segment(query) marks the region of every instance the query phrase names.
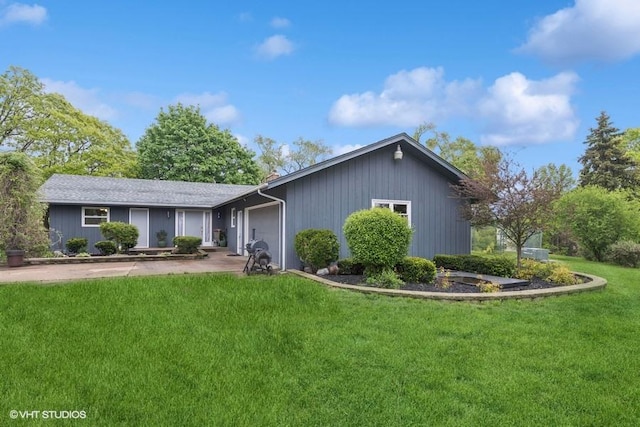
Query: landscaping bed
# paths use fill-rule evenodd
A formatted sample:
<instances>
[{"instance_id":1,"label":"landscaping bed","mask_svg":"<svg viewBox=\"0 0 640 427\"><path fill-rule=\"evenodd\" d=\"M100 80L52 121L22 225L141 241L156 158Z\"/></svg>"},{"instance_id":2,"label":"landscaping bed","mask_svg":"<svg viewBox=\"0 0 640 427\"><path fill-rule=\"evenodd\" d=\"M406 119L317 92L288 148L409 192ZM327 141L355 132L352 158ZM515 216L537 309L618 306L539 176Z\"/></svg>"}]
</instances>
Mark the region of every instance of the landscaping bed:
<instances>
[{"instance_id":1,"label":"landscaping bed","mask_svg":"<svg viewBox=\"0 0 640 427\"><path fill-rule=\"evenodd\" d=\"M24 265L40 265L63 264L97 263L106 262L127 262L150 261L179 260L185 260L202 259L208 256L207 252L201 250L197 253L193 254L176 254L168 252L155 255L147 255L143 254L127 255L126 254L103 256L91 256L77 257L79 256L69 257L31 258L24 260Z\"/></svg>"},{"instance_id":2,"label":"landscaping bed","mask_svg":"<svg viewBox=\"0 0 640 427\"><path fill-rule=\"evenodd\" d=\"M446 288L441 286L436 283L406 283L399 288L401 290L427 292L456 293L482 293L481 289L477 286L470 284L462 283L452 278L450 286ZM522 284L514 286L506 286L501 288L499 292L521 291L528 290L545 289L562 287L564 285L560 285L541 279L535 278ZM372 286L365 283L366 279L364 275L327 275L322 278L338 283L361 286ZM578 284L590 282L592 280L585 276L575 275L578 280ZM469 276L476 276L476 275L469 273Z\"/></svg>"}]
</instances>

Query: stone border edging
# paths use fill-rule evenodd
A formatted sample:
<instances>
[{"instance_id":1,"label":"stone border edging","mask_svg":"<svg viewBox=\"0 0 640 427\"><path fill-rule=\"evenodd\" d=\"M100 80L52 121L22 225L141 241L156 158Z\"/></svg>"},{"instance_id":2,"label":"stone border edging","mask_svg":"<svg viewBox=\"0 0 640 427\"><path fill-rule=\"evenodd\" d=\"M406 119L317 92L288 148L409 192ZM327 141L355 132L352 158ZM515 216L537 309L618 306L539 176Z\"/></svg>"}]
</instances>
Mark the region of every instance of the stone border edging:
<instances>
[{"instance_id":1,"label":"stone border edging","mask_svg":"<svg viewBox=\"0 0 640 427\"><path fill-rule=\"evenodd\" d=\"M390 296L400 296L421 299L441 300L450 301L467 301L476 302L498 300L521 299L535 299L544 297L565 295L603 289L607 286L607 279L583 273L573 273L580 276L586 277L592 279L587 283L551 288L489 293L453 293L437 292L415 291L379 288L363 286L343 284L331 281L315 275L296 270L289 270L287 271L305 278L307 278L331 287L355 291L363 293L378 294Z\"/></svg>"},{"instance_id":2,"label":"stone border edging","mask_svg":"<svg viewBox=\"0 0 640 427\"><path fill-rule=\"evenodd\" d=\"M97 263L104 262L127 262L150 261L179 260L189 260L202 259L208 255L205 251L200 251L196 254L178 254L156 255L121 255L99 256L84 257L32 258L28 258L24 260L24 265L53 265L60 264L64 265L69 264Z\"/></svg>"}]
</instances>

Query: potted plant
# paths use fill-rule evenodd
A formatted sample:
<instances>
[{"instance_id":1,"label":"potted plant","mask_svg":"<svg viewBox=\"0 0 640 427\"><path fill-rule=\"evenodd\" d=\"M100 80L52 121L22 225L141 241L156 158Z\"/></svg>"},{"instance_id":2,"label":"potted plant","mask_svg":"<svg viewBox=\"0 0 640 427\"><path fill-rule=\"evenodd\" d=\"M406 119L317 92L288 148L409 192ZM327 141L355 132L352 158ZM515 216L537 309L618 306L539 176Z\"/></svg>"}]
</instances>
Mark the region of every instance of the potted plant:
<instances>
[{"instance_id":1,"label":"potted plant","mask_svg":"<svg viewBox=\"0 0 640 427\"><path fill-rule=\"evenodd\" d=\"M226 235L225 231L221 230L220 232L219 245L221 247L225 247L227 246L227 242Z\"/></svg>"},{"instance_id":2,"label":"potted plant","mask_svg":"<svg viewBox=\"0 0 640 427\"><path fill-rule=\"evenodd\" d=\"M17 267L23 265L25 252L48 247L47 236L43 223L44 207L38 200L38 191L40 184L40 171L26 154L19 152L0 153L0 156L0 208L0 246L5 250L8 267Z\"/></svg>"},{"instance_id":3,"label":"potted plant","mask_svg":"<svg viewBox=\"0 0 640 427\"><path fill-rule=\"evenodd\" d=\"M167 240L166 242L167 237L167 233L164 229L162 230L161 230L156 233L157 241L157 247L162 248L166 247L167 245Z\"/></svg>"}]
</instances>

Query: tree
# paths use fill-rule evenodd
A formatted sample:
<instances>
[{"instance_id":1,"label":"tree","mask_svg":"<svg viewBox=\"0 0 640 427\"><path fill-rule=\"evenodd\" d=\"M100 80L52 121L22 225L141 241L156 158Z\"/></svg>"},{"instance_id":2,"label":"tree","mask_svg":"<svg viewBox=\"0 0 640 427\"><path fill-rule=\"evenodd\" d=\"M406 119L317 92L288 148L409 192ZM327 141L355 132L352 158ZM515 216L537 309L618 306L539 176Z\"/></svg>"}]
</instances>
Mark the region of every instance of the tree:
<instances>
[{"instance_id":1,"label":"tree","mask_svg":"<svg viewBox=\"0 0 640 427\"><path fill-rule=\"evenodd\" d=\"M40 255L48 249L48 237L44 228L43 222L45 206L38 201L38 190L42 182L40 172L26 154L17 152L0 153L0 202L0 250L22 250L31 255Z\"/></svg>"},{"instance_id":2,"label":"tree","mask_svg":"<svg viewBox=\"0 0 640 427\"><path fill-rule=\"evenodd\" d=\"M483 226L492 225L501 229L503 233L516 247L518 267L520 264L522 249L527 239L545 228L552 213L552 202L558 198L559 194L555 188L547 185L537 171L530 176L509 158L504 158L496 165L490 160L483 160L483 172L473 178L463 179L460 184L452 186L455 196L465 201L461 207L461 215L475 226Z\"/></svg>"},{"instance_id":3,"label":"tree","mask_svg":"<svg viewBox=\"0 0 640 427\"><path fill-rule=\"evenodd\" d=\"M149 126L137 144L139 160L139 177L147 179L174 180L196 182L208 182L234 184L258 184L260 180L260 170L253 158L254 153L242 146L229 130L220 130L216 125L208 123L198 107L178 105L169 105L167 111L161 110L153 124Z\"/></svg>"},{"instance_id":4,"label":"tree","mask_svg":"<svg viewBox=\"0 0 640 427\"><path fill-rule=\"evenodd\" d=\"M607 113L603 111L597 119L598 124L597 128L591 128L586 140L587 148L579 160L583 167L580 173L579 184L583 187L596 185L609 190L626 189L631 189L638 185L636 176L637 170L637 165L634 161L625 151L620 131L613 126Z\"/></svg>"},{"instance_id":5,"label":"tree","mask_svg":"<svg viewBox=\"0 0 640 427\"><path fill-rule=\"evenodd\" d=\"M317 141L306 140L301 137L290 145L279 144L274 140L270 138L259 135L253 140L261 151L258 156L258 160L266 177L274 171L288 174L312 165L323 160L332 153L332 149L319 140Z\"/></svg>"},{"instance_id":6,"label":"tree","mask_svg":"<svg viewBox=\"0 0 640 427\"><path fill-rule=\"evenodd\" d=\"M610 191L598 186L578 187L563 196L555 204L556 215L565 226L571 229L573 233L579 241L587 257L601 261L605 259L606 251L609 245L621 240L628 240L637 241L640 236L640 207L638 202L630 200L627 193L621 190Z\"/></svg>"},{"instance_id":7,"label":"tree","mask_svg":"<svg viewBox=\"0 0 640 427\"><path fill-rule=\"evenodd\" d=\"M45 93L43 84L29 71L16 67L10 67L8 71L0 76L0 146L28 154L42 170L45 179L53 173L64 173L120 177L135 177L136 155L128 140L121 131L94 117L85 114L71 105L61 94Z\"/></svg>"},{"instance_id":8,"label":"tree","mask_svg":"<svg viewBox=\"0 0 640 427\"><path fill-rule=\"evenodd\" d=\"M565 164L558 166L553 163L549 163L537 169L537 172L543 182L548 186L556 190L558 193L563 194L569 191L575 187L576 181L573 176L573 173L570 167Z\"/></svg>"},{"instance_id":9,"label":"tree","mask_svg":"<svg viewBox=\"0 0 640 427\"><path fill-rule=\"evenodd\" d=\"M497 165L503 155L497 147L482 146L478 146L470 140L462 137L458 137L452 141L448 133L437 131L436 126L432 123L423 123L418 127L414 133L414 139L419 142L423 135L430 132L434 135L424 141L425 146L456 167L466 174L470 176L485 172L485 166L490 164Z\"/></svg>"}]
</instances>

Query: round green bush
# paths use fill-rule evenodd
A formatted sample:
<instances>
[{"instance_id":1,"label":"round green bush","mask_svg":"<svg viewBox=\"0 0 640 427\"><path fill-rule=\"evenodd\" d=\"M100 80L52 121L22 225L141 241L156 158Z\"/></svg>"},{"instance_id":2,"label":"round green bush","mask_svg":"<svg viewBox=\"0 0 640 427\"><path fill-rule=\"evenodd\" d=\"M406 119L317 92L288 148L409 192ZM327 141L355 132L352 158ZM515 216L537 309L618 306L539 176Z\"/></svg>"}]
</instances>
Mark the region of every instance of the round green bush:
<instances>
[{"instance_id":1,"label":"round green bush","mask_svg":"<svg viewBox=\"0 0 640 427\"><path fill-rule=\"evenodd\" d=\"M86 251L88 243L88 238L75 237L77 238L69 238L66 243L66 247L68 252L78 254Z\"/></svg>"},{"instance_id":2,"label":"round green bush","mask_svg":"<svg viewBox=\"0 0 640 427\"><path fill-rule=\"evenodd\" d=\"M107 256L115 254L117 252L117 248L116 244L112 241L100 241L96 242L94 246L99 250L100 254L100 255Z\"/></svg>"},{"instance_id":3,"label":"round green bush","mask_svg":"<svg viewBox=\"0 0 640 427\"><path fill-rule=\"evenodd\" d=\"M636 267L640 266L640 244L632 241L619 241L609 246L607 253L607 260L618 265L629 267Z\"/></svg>"},{"instance_id":4,"label":"round green bush","mask_svg":"<svg viewBox=\"0 0 640 427\"><path fill-rule=\"evenodd\" d=\"M139 235L139 232L136 226L122 222L105 222L100 224L100 229L101 233L106 240L110 240L114 242L121 252L128 252L128 250L136 246Z\"/></svg>"},{"instance_id":5,"label":"round green bush","mask_svg":"<svg viewBox=\"0 0 640 427\"><path fill-rule=\"evenodd\" d=\"M408 224L406 219L386 208L373 208L368 210L361 210L353 213L346 219L343 229L347 243L355 262L363 264L369 273L376 271L391 270L407 255L412 235L412 231Z\"/></svg>"},{"instance_id":6,"label":"round green bush","mask_svg":"<svg viewBox=\"0 0 640 427\"><path fill-rule=\"evenodd\" d=\"M199 237L193 236L177 236L173 238L173 243L177 248L176 252L182 254L192 254L198 252L198 248L201 244L203 240Z\"/></svg>"},{"instance_id":7,"label":"round green bush","mask_svg":"<svg viewBox=\"0 0 640 427\"><path fill-rule=\"evenodd\" d=\"M325 229L308 229L297 233L294 239L294 246L302 262L308 265L314 270L326 267L337 260L339 256L339 250L340 246L337 237L331 230Z\"/></svg>"},{"instance_id":8,"label":"round green bush","mask_svg":"<svg viewBox=\"0 0 640 427\"><path fill-rule=\"evenodd\" d=\"M411 283L432 283L436 276L436 268L434 263L428 259L417 257L406 257L396 266L401 280Z\"/></svg>"}]
</instances>

